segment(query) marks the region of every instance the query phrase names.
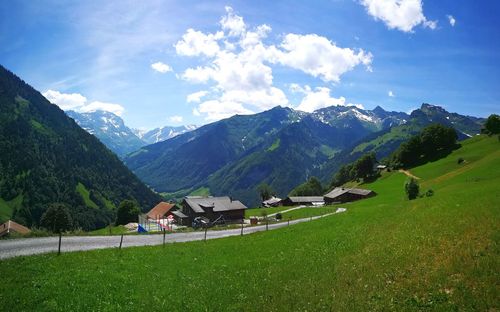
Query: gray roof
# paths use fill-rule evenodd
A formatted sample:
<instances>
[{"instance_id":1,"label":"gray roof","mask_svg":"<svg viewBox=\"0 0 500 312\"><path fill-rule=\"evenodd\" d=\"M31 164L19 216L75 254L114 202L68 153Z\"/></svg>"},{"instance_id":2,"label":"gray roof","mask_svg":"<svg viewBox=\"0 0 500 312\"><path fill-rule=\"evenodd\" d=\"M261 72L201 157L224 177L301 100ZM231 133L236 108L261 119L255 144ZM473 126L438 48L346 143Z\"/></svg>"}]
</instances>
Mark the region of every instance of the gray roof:
<instances>
[{"instance_id":1,"label":"gray roof","mask_svg":"<svg viewBox=\"0 0 500 312\"><path fill-rule=\"evenodd\" d=\"M213 208L214 212L226 211L247 209L248 208L239 201L233 200L226 196L224 197L187 197L183 200L197 213L204 213L206 208Z\"/></svg>"},{"instance_id":2,"label":"gray roof","mask_svg":"<svg viewBox=\"0 0 500 312\"><path fill-rule=\"evenodd\" d=\"M287 197L289 198L291 202L299 203L304 202L324 202L324 198L321 196L293 196L291 197Z\"/></svg>"},{"instance_id":3,"label":"gray roof","mask_svg":"<svg viewBox=\"0 0 500 312\"><path fill-rule=\"evenodd\" d=\"M174 210L176 211L172 211L172 215L173 214L180 218L187 218L187 216L179 210Z\"/></svg>"},{"instance_id":4,"label":"gray roof","mask_svg":"<svg viewBox=\"0 0 500 312\"><path fill-rule=\"evenodd\" d=\"M275 197L273 197L271 198L264 201L263 200L263 204L275 204L280 202L281 200L282 199Z\"/></svg>"},{"instance_id":5,"label":"gray roof","mask_svg":"<svg viewBox=\"0 0 500 312\"><path fill-rule=\"evenodd\" d=\"M349 188L337 187L332 190L332 191L325 195L323 196L330 199L334 199L343 194L348 193L364 196L366 196L372 193L372 191L370 190L354 188Z\"/></svg>"}]
</instances>

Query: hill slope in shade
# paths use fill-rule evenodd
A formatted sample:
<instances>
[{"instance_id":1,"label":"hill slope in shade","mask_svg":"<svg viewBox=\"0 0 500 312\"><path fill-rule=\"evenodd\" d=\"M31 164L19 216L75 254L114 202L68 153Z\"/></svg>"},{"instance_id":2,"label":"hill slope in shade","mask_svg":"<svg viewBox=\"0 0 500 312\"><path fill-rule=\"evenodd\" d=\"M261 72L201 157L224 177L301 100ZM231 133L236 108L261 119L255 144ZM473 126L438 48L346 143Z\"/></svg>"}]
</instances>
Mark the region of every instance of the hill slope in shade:
<instances>
[{"instance_id":1,"label":"hill slope in shade","mask_svg":"<svg viewBox=\"0 0 500 312\"><path fill-rule=\"evenodd\" d=\"M158 202L159 197L154 193L126 168L119 159L96 138L81 128L58 107L50 103L38 92L0 65L0 151L0 215L3 219L10 218L29 226L38 225L41 216L49 203L60 202L68 204L76 226L89 229L108 224L113 218L114 214L112 210L123 199L136 199L143 209L147 209Z\"/></svg>"},{"instance_id":2,"label":"hill slope in shade","mask_svg":"<svg viewBox=\"0 0 500 312\"><path fill-rule=\"evenodd\" d=\"M119 253L115 250L101 250L65 254L61 256L45 255L12 259L0 263L0 274L11 283L0 283L0 293L5 304L18 310L46 309L50 310L113 309L123 304L124 293L132 292L136 295L127 299L127 307L134 311L155 305L153 309L236 311L242 310L297 311L495 311L500 308L498 298L498 258L500 242L500 192L500 144L496 137L479 136L462 142L462 147L445 158L410 170L418 176L423 190L433 188L435 195L410 201L405 199L403 185L407 177L399 172L384 173L377 181L361 186L378 192L376 197L341 206L347 208L347 212L277 230L204 242L178 243L161 247L126 248ZM79 291L71 293L57 291L69 284ZM46 266L57 268L61 274L54 275ZM175 292L166 291L173 285L177 288ZM59 293L46 302L47 295ZM457 165L457 158L462 158L466 161ZM116 272L128 272L126 276Z\"/></svg>"}]
</instances>

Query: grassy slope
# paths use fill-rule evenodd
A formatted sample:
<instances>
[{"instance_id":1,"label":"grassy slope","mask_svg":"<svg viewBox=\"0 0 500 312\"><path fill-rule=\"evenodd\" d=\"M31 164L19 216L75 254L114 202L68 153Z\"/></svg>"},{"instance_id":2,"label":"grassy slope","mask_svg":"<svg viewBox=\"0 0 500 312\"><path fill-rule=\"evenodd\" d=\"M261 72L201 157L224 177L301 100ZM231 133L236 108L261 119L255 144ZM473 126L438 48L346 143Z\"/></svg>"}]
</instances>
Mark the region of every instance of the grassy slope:
<instances>
[{"instance_id":1,"label":"grassy slope","mask_svg":"<svg viewBox=\"0 0 500 312\"><path fill-rule=\"evenodd\" d=\"M21 207L22 201L23 201L23 197L22 195L18 195L17 197L9 201L5 201L4 199L0 198L0 223L2 223L12 218L13 213L14 214L15 210Z\"/></svg>"},{"instance_id":2,"label":"grassy slope","mask_svg":"<svg viewBox=\"0 0 500 312\"><path fill-rule=\"evenodd\" d=\"M291 310L363 310L440 310L499 310L499 242L500 210L499 206L500 164L499 144L496 138L475 138L445 159L412 170L421 180L424 189L431 187L437 192L433 197L408 201L404 199L403 186L406 176L397 172L385 174L377 181L367 186L380 194L373 198L347 205L347 212L312 222L243 237L234 237L212 241L170 245L166 247L146 247L64 254L58 257L53 254L18 258L0 262L0 305L15 310L185 310ZM458 157L466 159L466 165L455 164Z\"/></svg>"},{"instance_id":3,"label":"grassy slope","mask_svg":"<svg viewBox=\"0 0 500 312\"><path fill-rule=\"evenodd\" d=\"M98 209L99 208L95 202L90 199L90 193L87 189L83 184L79 182L76 187L76 191L81 195L84 201L86 206L89 207L96 209Z\"/></svg>"}]
</instances>

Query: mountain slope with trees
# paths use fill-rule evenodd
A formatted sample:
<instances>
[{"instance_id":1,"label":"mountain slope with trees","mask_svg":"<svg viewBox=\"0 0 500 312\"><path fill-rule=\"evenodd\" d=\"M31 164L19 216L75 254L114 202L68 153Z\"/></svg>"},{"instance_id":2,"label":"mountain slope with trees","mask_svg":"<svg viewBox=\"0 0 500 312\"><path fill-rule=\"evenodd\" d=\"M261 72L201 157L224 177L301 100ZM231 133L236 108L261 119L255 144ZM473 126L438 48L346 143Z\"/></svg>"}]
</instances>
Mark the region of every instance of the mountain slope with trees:
<instances>
[{"instance_id":1,"label":"mountain slope with trees","mask_svg":"<svg viewBox=\"0 0 500 312\"><path fill-rule=\"evenodd\" d=\"M161 199L154 193L123 165L121 161L95 137L81 128L59 108L52 104L37 91L0 65L0 151L0 212L3 219L12 218L16 221L29 226L38 226L42 215L52 203L63 203L69 207L74 226L89 229L105 225L114 220L114 209L123 199L135 199L143 210L148 209Z\"/></svg>"}]
</instances>

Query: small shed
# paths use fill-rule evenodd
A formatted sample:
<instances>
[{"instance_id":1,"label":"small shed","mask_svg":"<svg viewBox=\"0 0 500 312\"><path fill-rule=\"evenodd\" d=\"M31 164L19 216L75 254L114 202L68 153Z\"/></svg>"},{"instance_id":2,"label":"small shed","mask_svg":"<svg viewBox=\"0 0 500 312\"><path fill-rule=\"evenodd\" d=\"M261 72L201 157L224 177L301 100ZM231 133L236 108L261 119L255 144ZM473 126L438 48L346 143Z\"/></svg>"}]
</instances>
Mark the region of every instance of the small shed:
<instances>
[{"instance_id":1,"label":"small shed","mask_svg":"<svg viewBox=\"0 0 500 312\"><path fill-rule=\"evenodd\" d=\"M31 231L30 229L22 225L10 220L8 220L8 221L0 225L0 237L12 233L18 233L24 235L30 233Z\"/></svg>"},{"instance_id":2,"label":"small shed","mask_svg":"<svg viewBox=\"0 0 500 312\"><path fill-rule=\"evenodd\" d=\"M323 197L326 204L335 203L342 203L354 201L374 196L377 194L370 190L365 189L337 187Z\"/></svg>"},{"instance_id":3,"label":"small shed","mask_svg":"<svg viewBox=\"0 0 500 312\"><path fill-rule=\"evenodd\" d=\"M274 207L281 206L282 204L282 199L278 198L273 196L273 197L262 202L262 207Z\"/></svg>"},{"instance_id":4,"label":"small shed","mask_svg":"<svg viewBox=\"0 0 500 312\"><path fill-rule=\"evenodd\" d=\"M315 206L320 206L324 205L324 198L321 196L290 196L283 200L282 201L283 206L294 206L298 205Z\"/></svg>"}]
</instances>

